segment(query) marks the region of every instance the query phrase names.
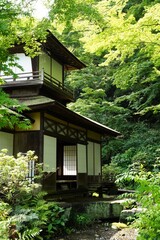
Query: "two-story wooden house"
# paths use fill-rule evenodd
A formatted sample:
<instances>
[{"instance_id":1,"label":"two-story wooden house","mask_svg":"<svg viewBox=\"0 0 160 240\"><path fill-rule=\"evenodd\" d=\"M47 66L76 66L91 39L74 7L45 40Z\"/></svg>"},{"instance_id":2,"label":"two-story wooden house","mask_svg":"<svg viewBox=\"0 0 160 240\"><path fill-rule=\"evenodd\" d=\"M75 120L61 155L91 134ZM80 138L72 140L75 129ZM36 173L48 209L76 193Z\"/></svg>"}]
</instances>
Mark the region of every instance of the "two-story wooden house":
<instances>
[{"instance_id":1,"label":"two-story wooden house","mask_svg":"<svg viewBox=\"0 0 160 240\"><path fill-rule=\"evenodd\" d=\"M78 189L88 189L91 183L101 183L101 141L103 136L118 136L120 133L112 129L87 118L77 114L66 107L66 104L74 100L73 95L64 85L64 76L67 71L84 68L86 66L80 61L58 41L52 33L48 32L46 42L42 44L41 50L41 54L33 59L25 55L23 45L18 45L11 49L11 52L19 57L18 63L23 67L23 71L17 68L13 69L17 76L15 80L10 76L4 76L5 83L0 87L12 97L17 99L29 107L25 113L31 120L31 129L27 130L23 130L16 127L14 130L8 129L1 129L0 134L0 149L7 148L10 154L17 154L19 151L24 153L29 150L34 150L39 159L39 162L43 164L45 174L43 183L44 189L51 193L74 191Z\"/></svg>"}]
</instances>

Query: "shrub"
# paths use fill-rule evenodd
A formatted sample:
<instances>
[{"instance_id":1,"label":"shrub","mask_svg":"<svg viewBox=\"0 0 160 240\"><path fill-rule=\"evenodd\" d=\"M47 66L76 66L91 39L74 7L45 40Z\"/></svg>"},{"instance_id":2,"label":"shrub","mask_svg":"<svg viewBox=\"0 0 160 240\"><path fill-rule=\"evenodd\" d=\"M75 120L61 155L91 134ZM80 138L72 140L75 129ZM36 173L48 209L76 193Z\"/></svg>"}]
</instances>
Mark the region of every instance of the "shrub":
<instances>
[{"instance_id":1,"label":"shrub","mask_svg":"<svg viewBox=\"0 0 160 240\"><path fill-rule=\"evenodd\" d=\"M77 227L78 227L82 228L92 224L94 221L95 220L94 217L93 217L86 213L80 213L78 214L77 214L75 218L76 226Z\"/></svg>"},{"instance_id":2,"label":"shrub","mask_svg":"<svg viewBox=\"0 0 160 240\"><path fill-rule=\"evenodd\" d=\"M152 240L159 240L160 238L160 232L159 228L160 224L160 218L159 214L160 210L160 174L159 170L160 166L160 159L158 158L157 157L155 162L153 167L152 165L153 172L148 171L144 168L142 164L136 164L137 168L134 166L131 170L133 171L127 171L129 172L123 174L118 180L124 183L126 181L130 182L134 182L134 186L136 186L136 190L134 196L136 200L136 203L141 206L142 210L141 212L136 214L136 218L134 224L135 227L139 229L139 234L137 238L137 240L147 240L145 239Z\"/></svg>"},{"instance_id":3,"label":"shrub","mask_svg":"<svg viewBox=\"0 0 160 240\"><path fill-rule=\"evenodd\" d=\"M117 176L116 183L119 187L129 189L135 189L139 183L136 181L135 180L137 176L138 176L140 171L142 170L143 166L144 165L137 163L133 163L135 164L131 164L126 171L123 172L118 175Z\"/></svg>"},{"instance_id":4,"label":"shrub","mask_svg":"<svg viewBox=\"0 0 160 240\"><path fill-rule=\"evenodd\" d=\"M117 176L120 172L120 168L115 164L113 163L109 163L111 164L105 164L102 168L102 181L105 182L115 182Z\"/></svg>"},{"instance_id":5,"label":"shrub","mask_svg":"<svg viewBox=\"0 0 160 240\"><path fill-rule=\"evenodd\" d=\"M2 196L4 201L7 202L13 206L24 201L28 198L27 195L29 195L29 196L40 188L40 185L36 183L31 183L29 179L27 179L27 177L29 172L28 165L30 161L36 161L38 157L34 155L34 151L28 151L25 155L21 153L17 154L17 159L16 157L7 155L7 151L8 150L4 149L0 151L0 187Z\"/></svg>"},{"instance_id":6,"label":"shrub","mask_svg":"<svg viewBox=\"0 0 160 240\"><path fill-rule=\"evenodd\" d=\"M9 228L8 218L12 210L11 206L9 204L2 201L0 201L0 239L7 240L8 238L8 226Z\"/></svg>"},{"instance_id":7,"label":"shrub","mask_svg":"<svg viewBox=\"0 0 160 240\"><path fill-rule=\"evenodd\" d=\"M65 227L65 225L69 217L69 210L65 210L53 202L47 202L44 198L46 193L41 190L41 185L34 182L31 183L30 179L27 178L29 171L28 165L29 161L36 161L38 156L35 156L33 151L28 151L25 155L20 153L17 156L17 158L7 155L7 150L2 150L0 153L0 187L1 191L0 212L0 239L6 240L11 239L36 239L34 240L43 239L45 233L45 239L51 239L56 232L61 232ZM40 165L38 163L35 170L39 169Z\"/></svg>"},{"instance_id":8,"label":"shrub","mask_svg":"<svg viewBox=\"0 0 160 240\"><path fill-rule=\"evenodd\" d=\"M139 214L138 213L138 218L135 223L137 225L135 226L139 228L139 235L137 239L140 240L150 239L151 240L153 239L156 240L160 239L160 232L159 228L160 224L160 218L159 214L160 210L160 203L159 199L160 195L160 173L154 172L147 172L141 171L139 175L136 179L136 180L139 184L139 186L137 190L137 199L138 201L141 205L144 210L144 211Z\"/></svg>"},{"instance_id":9,"label":"shrub","mask_svg":"<svg viewBox=\"0 0 160 240\"><path fill-rule=\"evenodd\" d=\"M61 234L66 231L66 224L68 221L70 216L70 212L71 208L67 208L65 209L59 206L55 203L53 202L49 202L51 203L47 203L48 207L47 216L47 223L49 224L44 224L42 228L43 232L42 231L42 236L45 236L44 240L45 239L51 239L51 237L52 237L58 234L58 235Z\"/></svg>"}]
</instances>

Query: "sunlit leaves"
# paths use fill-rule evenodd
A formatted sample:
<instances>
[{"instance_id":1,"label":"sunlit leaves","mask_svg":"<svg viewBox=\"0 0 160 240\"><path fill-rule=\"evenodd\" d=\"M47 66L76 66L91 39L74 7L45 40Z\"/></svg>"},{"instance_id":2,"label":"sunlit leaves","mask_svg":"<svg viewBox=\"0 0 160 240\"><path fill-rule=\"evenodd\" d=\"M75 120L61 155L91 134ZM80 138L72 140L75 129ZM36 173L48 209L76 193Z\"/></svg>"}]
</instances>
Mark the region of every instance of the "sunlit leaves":
<instances>
[{"instance_id":1,"label":"sunlit leaves","mask_svg":"<svg viewBox=\"0 0 160 240\"><path fill-rule=\"evenodd\" d=\"M0 13L1 11L0 20L0 71L7 72L11 66L15 61L10 61L11 55L10 57L8 49L14 46L14 44L25 43L25 50L27 54L33 57L37 55L40 49L40 45L38 41L44 41L48 24L48 20L44 18L41 22L36 20L30 15L31 9L31 2L27 0L16 2L4 0L0 4Z\"/></svg>"},{"instance_id":2,"label":"sunlit leaves","mask_svg":"<svg viewBox=\"0 0 160 240\"><path fill-rule=\"evenodd\" d=\"M13 99L12 99L0 89L0 129L6 127L8 127L12 129L16 126L18 125L20 129L21 128L29 128L30 126L30 120L26 117L22 115L21 115L23 111L27 109L27 107L22 105L17 101Z\"/></svg>"},{"instance_id":3,"label":"sunlit leaves","mask_svg":"<svg viewBox=\"0 0 160 240\"><path fill-rule=\"evenodd\" d=\"M46 36L47 32L48 20L36 21L31 15L31 1L33 4L33 1L25 0L14 1L10 0L2 0L0 3L0 73L7 75L14 75L13 66L18 66L21 70L21 66L16 63L16 59L14 55L9 53L9 49L13 47L16 44L24 44L24 47L26 54L32 57L36 56L40 50L40 41L44 41ZM27 109L23 106L20 106L20 104L14 100L9 98L9 96L0 91L0 128L7 127L13 128L18 125L20 128L29 127L30 121L25 117L21 114L23 109Z\"/></svg>"},{"instance_id":4,"label":"sunlit leaves","mask_svg":"<svg viewBox=\"0 0 160 240\"><path fill-rule=\"evenodd\" d=\"M37 160L37 156L35 156L33 151L28 151L25 155L21 153L18 154L17 158L14 157L7 154L7 150L3 149L0 153L0 184L1 192L4 196L4 198L6 202L13 203L20 201L19 197L22 196L22 193L32 191L38 187L40 186L38 184L32 185L31 184L27 178L29 170L28 165L29 161L34 160L32 161Z\"/></svg>"},{"instance_id":5,"label":"sunlit leaves","mask_svg":"<svg viewBox=\"0 0 160 240\"><path fill-rule=\"evenodd\" d=\"M159 34L160 27L159 18L160 4L155 4L154 6L146 8L144 16L137 21L136 20L133 15L126 16L128 14L123 12L124 2L122 6L119 0L115 6L111 6L111 1L101 1L101 5L103 7L105 3L106 11L101 11L100 7L98 8L101 13L106 21L106 25L103 31L97 34L92 33L92 38L83 38L85 45L86 49L91 52L98 53L105 51L107 51L106 58L104 65L108 64L113 61L116 60L123 62L128 58L135 54L136 49L141 49L141 53L143 52L146 56L151 58L154 63L159 66L158 56L159 56Z\"/></svg>"}]
</instances>

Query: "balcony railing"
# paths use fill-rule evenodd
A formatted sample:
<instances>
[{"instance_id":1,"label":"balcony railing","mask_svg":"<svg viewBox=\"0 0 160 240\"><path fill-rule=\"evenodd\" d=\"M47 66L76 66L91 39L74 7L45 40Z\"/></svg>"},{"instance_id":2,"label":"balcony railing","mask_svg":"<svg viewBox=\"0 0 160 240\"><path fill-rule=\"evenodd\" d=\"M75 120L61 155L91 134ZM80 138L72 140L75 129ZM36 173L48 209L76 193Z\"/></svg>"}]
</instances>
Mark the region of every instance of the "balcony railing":
<instances>
[{"instance_id":1,"label":"balcony railing","mask_svg":"<svg viewBox=\"0 0 160 240\"><path fill-rule=\"evenodd\" d=\"M43 77L43 71L36 71L34 72L29 72L17 73L13 75L8 76L4 75L1 75L0 77L4 82L4 84L10 83L14 82L14 83L23 81L38 80L43 80L42 75Z\"/></svg>"},{"instance_id":2,"label":"balcony railing","mask_svg":"<svg viewBox=\"0 0 160 240\"><path fill-rule=\"evenodd\" d=\"M47 83L52 84L57 87L59 88L57 89L60 89L68 93L68 94L72 94L73 96L73 92L67 88L58 80L50 75L43 71L42 72L42 79L44 79L44 82Z\"/></svg>"},{"instance_id":3,"label":"balcony railing","mask_svg":"<svg viewBox=\"0 0 160 240\"><path fill-rule=\"evenodd\" d=\"M35 83L33 82L38 83L36 82L48 85L53 86L69 94L69 95L73 95L73 92L67 88L57 79L48 74L42 70L40 71L28 72L18 73L13 76L6 76L4 75L0 76L0 78L4 81L3 85L13 84L14 85L17 83L24 84Z\"/></svg>"}]
</instances>

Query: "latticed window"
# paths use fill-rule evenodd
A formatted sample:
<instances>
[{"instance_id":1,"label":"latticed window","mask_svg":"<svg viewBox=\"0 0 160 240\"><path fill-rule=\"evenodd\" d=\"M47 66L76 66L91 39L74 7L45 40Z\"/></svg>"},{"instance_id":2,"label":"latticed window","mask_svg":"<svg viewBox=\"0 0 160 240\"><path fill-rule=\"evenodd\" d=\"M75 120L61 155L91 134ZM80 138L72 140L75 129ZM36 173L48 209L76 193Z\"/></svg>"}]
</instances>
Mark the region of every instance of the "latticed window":
<instances>
[{"instance_id":1,"label":"latticed window","mask_svg":"<svg viewBox=\"0 0 160 240\"><path fill-rule=\"evenodd\" d=\"M32 183L34 182L35 170L35 161L34 160L30 160L28 163L28 174L27 178L31 184Z\"/></svg>"},{"instance_id":2,"label":"latticed window","mask_svg":"<svg viewBox=\"0 0 160 240\"><path fill-rule=\"evenodd\" d=\"M26 177L26 178L30 183L34 183L35 171L35 160L31 160L29 161L28 162L28 173ZM22 153L22 155L26 156L26 153Z\"/></svg>"},{"instance_id":3,"label":"latticed window","mask_svg":"<svg viewBox=\"0 0 160 240\"><path fill-rule=\"evenodd\" d=\"M76 159L76 145L67 145L69 146L64 146L64 153L63 168L63 175L75 175L77 174Z\"/></svg>"}]
</instances>

